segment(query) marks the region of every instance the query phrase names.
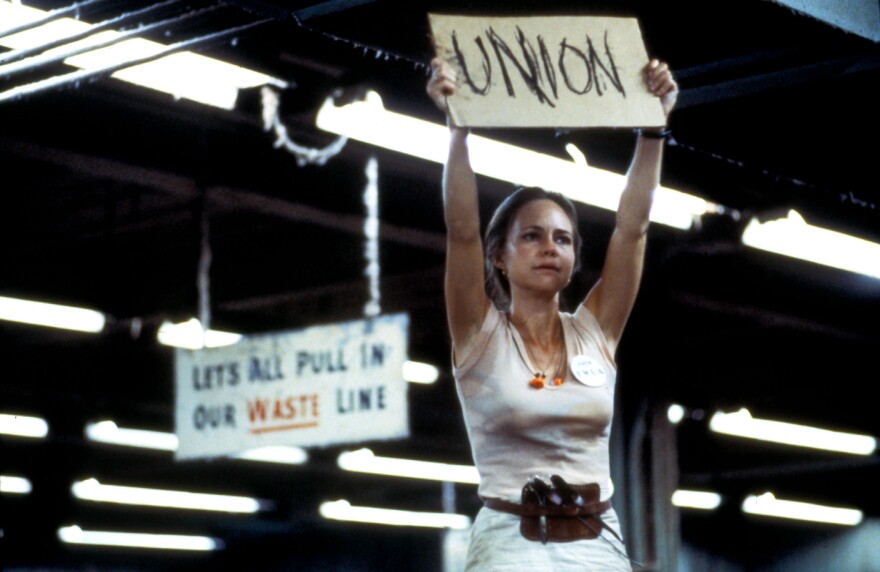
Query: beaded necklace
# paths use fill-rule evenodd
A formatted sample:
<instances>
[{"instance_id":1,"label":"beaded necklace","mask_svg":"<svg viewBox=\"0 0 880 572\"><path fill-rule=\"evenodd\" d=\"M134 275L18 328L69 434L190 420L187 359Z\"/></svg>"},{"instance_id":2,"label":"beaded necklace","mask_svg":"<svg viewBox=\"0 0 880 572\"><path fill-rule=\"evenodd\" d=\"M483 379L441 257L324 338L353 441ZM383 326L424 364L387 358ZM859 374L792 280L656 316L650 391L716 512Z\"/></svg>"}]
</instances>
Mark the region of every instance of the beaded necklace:
<instances>
[{"instance_id":1,"label":"beaded necklace","mask_svg":"<svg viewBox=\"0 0 880 572\"><path fill-rule=\"evenodd\" d=\"M564 378L561 374L565 363L565 358L566 350L563 337L563 342L562 347L559 353L560 357L556 371L551 381L547 382L545 372L535 372L533 377L529 382L529 386L535 389L542 389L549 383L549 387L556 387L561 386L564 382ZM527 371L530 371L530 367L513 334L512 325L509 314L506 315L511 338L513 343L521 360Z\"/></svg>"}]
</instances>

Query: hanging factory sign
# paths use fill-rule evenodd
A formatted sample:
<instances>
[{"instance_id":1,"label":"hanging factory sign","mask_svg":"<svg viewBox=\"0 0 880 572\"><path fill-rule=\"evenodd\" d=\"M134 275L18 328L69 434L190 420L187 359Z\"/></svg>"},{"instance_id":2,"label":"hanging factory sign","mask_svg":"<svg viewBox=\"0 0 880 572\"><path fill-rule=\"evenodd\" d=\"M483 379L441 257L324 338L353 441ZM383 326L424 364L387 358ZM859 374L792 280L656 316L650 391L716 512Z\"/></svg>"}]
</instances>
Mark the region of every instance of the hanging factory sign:
<instances>
[{"instance_id":1,"label":"hanging factory sign","mask_svg":"<svg viewBox=\"0 0 880 572\"><path fill-rule=\"evenodd\" d=\"M408 315L396 314L357 321L311 327L306 329L248 337L232 346L198 350L177 349L175 363L176 391L176 432L179 439L177 460L236 455L250 449L272 445L318 446L408 437L407 383L402 378L402 367L407 355Z\"/></svg>"},{"instance_id":2,"label":"hanging factory sign","mask_svg":"<svg viewBox=\"0 0 880 572\"><path fill-rule=\"evenodd\" d=\"M456 125L478 127L639 127L665 125L665 119L659 99L648 92L643 79L643 71L649 60L636 18L572 16L484 17L430 14L429 18L436 54L450 63L457 73L458 89L448 102L450 116Z\"/></svg>"}]
</instances>

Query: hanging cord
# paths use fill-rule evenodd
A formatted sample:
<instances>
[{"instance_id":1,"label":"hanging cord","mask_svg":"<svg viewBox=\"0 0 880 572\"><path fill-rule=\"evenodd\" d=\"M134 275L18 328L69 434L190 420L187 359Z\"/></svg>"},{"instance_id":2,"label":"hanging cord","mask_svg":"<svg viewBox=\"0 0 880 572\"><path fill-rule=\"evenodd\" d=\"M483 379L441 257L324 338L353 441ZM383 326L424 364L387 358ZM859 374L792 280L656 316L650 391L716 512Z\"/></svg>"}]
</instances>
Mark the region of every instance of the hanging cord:
<instances>
[{"instance_id":1,"label":"hanging cord","mask_svg":"<svg viewBox=\"0 0 880 572\"><path fill-rule=\"evenodd\" d=\"M697 148L683 143L672 138L668 143L671 145L714 160L723 162L738 168L758 173L776 183L784 183L837 197L841 203L850 202L853 206L879 213L878 204L861 198L851 191L841 192L821 187L810 183L803 180L773 172L767 169L754 166L740 160L727 157L715 152Z\"/></svg>"},{"instance_id":2,"label":"hanging cord","mask_svg":"<svg viewBox=\"0 0 880 572\"><path fill-rule=\"evenodd\" d=\"M331 144L321 149L301 146L289 138L286 126L282 123L279 113L279 99L277 91L267 86L262 86L261 91L262 114L264 131L274 130L276 138L274 148L283 148L294 155L298 166L302 167L308 164L323 166L327 161L339 153L344 147L349 139L345 136L340 136Z\"/></svg>"},{"instance_id":3,"label":"hanging cord","mask_svg":"<svg viewBox=\"0 0 880 572\"><path fill-rule=\"evenodd\" d=\"M207 210L207 198L204 190L199 207L200 227L200 256L198 266L197 278L198 300L198 316L202 329L202 345L205 346L207 333L210 328L211 317L210 296L210 268L212 260L212 254L210 242L210 228Z\"/></svg>"},{"instance_id":4,"label":"hanging cord","mask_svg":"<svg viewBox=\"0 0 880 572\"><path fill-rule=\"evenodd\" d=\"M304 18L301 18L293 13L293 17L298 26L308 31L347 45L357 50L361 50L365 56L372 53L375 59L383 59L387 61L393 60L411 63L416 70L421 69L426 75L430 74L431 69L428 63L378 47L366 44L327 32L313 28L303 23Z\"/></svg>"},{"instance_id":5,"label":"hanging cord","mask_svg":"<svg viewBox=\"0 0 880 572\"><path fill-rule=\"evenodd\" d=\"M380 302L380 291L379 282L380 278L379 249L378 239L379 231L378 202L378 160L374 157L370 157L365 168L367 183L364 190L363 201L367 211L367 215L364 221L364 256L366 263L364 274L368 278L370 298L364 307L364 314L368 317L374 317L379 315L381 311Z\"/></svg>"}]
</instances>

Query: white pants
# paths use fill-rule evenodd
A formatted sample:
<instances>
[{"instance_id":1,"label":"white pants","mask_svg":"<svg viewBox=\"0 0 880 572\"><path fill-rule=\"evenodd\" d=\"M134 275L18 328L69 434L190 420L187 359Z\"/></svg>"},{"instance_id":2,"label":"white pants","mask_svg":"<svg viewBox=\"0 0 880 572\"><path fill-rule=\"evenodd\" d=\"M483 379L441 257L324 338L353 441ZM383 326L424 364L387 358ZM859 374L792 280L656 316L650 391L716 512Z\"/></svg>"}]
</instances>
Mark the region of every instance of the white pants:
<instances>
[{"instance_id":1,"label":"white pants","mask_svg":"<svg viewBox=\"0 0 880 572\"><path fill-rule=\"evenodd\" d=\"M607 530L603 528L601 536L594 539L560 543L554 542L543 543L525 539L520 532L520 516L483 507L478 514L472 528L466 568L466 572L521 572L525 570L532 572L632 572L631 564L625 556L625 546ZM620 535L620 525L613 508L601 514L602 521Z\"/></svg>"}]
</instances>

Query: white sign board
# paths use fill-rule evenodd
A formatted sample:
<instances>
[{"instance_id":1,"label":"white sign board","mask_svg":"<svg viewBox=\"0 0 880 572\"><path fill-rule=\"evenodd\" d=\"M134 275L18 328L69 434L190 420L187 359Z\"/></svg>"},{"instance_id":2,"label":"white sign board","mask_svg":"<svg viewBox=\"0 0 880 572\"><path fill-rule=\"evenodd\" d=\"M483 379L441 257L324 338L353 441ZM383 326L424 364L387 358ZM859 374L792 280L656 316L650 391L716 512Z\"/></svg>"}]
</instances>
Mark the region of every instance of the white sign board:
<instances>
[{"instance_id":1,"label":"white sign board","mask_svg":"<svg viewBox=\"0 0 880 572\"><path fill-rule=\"evenodd\" d=\"M608 17L480 17L437 15L429 16L436 54L452 64L458 75L458 91L448 101L450 117L459 126L488 127L640 127L665 125L665 117L659 99L648 92L642 73L649 60L636 19Z\"/></svg>"},{"instance_id":2,"label":"white sign board","mask_svg":"<svg viewBox=\"0 0 880 572\"><path fill-rule=\"evenodd\" d=\"M182 349L176 350L176 431L179 441L176 459L188 459L234 455L254 448L272 445L319 446L408 436L407 384L402 378L402 367L407 355L408 315L396 314L358 321L312 327L302 330L249 337L232 346L194 351Z\"/></svg>"}]
</instances>

